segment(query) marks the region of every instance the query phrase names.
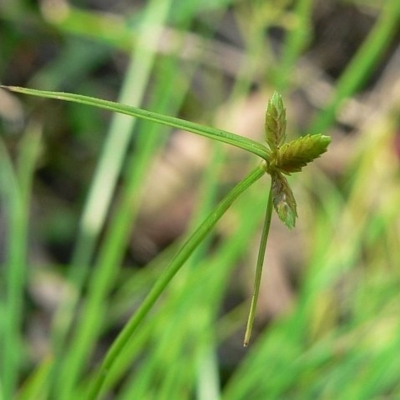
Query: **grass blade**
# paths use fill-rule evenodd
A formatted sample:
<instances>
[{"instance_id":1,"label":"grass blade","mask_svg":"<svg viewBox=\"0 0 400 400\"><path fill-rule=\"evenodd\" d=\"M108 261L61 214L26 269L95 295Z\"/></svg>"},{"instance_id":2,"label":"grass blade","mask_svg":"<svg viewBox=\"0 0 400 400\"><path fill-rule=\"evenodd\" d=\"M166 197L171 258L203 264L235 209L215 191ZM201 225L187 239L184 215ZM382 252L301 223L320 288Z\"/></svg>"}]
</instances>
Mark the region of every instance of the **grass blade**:
<instances>
[{"instance_id":1,"label":"grass blade","mask_svg":"<svg viewBox=\"0 0 400 400\"><path fill-rule=\"evenodd\" d=\"M266 160L269 158L269 150L261 144L253 140L219 129L209 127L174 117L169 116L114 102L86 96L70 93L36 90L13 86L7 86L1 85L0 87L19 93L41 97L69 101L93 106L123 114L144 119L150 121L163 124L172 127L184 130L209 138L238 147L257 155Z\"/></svg>"},{"instance_id":2,"label":"grass blade","mask_svg":"<svg viewBox=\"0 0 400 400\"><path fill-rule=\"evenodd\" d=\"M22 346L22 339L21 335L24 311L23 303L26 274L28 243L28 230L30 195L34 169L40 146L40 134L35 127L31 127L21 142L21 149L16 170L14 170L5 148L0 142L0 185L1 195L4 199L5 209L7 215L8 235L7 252L5 268L6 294L4 308L4 320L2 336L1 369L2 390L3 398L12 398L22 366L23 359L20 350Z\"/></svg>"},{"instance_id":3,"label":"grass blade","mask_svg":"<svg viewBox=\"0 0 400 400\"><path fill-rule=\"evenodd\" d=\"M137 311L126 325L121 333L116 340L107 354L98 374L93 383L93 385L87 399L96 399L100 392L108 371L112 368L114 363L122 352L127 344L131 339L135 331L142 322L168 284L190 256L193 252L209 233L218 221L239 195L249 188L252 184L264 175L265 171L265 167L262 163L229 192L227 196L223 199L209 216L182 247L160 278L156 283Z\"/></svg>"},{"instance_id":4,"label":"grass blade","mask_svg":"<svg viewBox=\"0 0 400 400\"><path fill-rule=\"evenodd\" d=\"M269 233L272 216L273 204L272 197L272 189L273 183L271 180L271 188L269 194L267 206L265 216L263 229L260 241L260 245L258 255L256 269L256 273L254 283L254 289L252 298L251 303L243 345L246 347L248 346L250 340L256 311L260 288L261 282L262 272L266 249L267 241Z\"/></svg>"}]
</instances>

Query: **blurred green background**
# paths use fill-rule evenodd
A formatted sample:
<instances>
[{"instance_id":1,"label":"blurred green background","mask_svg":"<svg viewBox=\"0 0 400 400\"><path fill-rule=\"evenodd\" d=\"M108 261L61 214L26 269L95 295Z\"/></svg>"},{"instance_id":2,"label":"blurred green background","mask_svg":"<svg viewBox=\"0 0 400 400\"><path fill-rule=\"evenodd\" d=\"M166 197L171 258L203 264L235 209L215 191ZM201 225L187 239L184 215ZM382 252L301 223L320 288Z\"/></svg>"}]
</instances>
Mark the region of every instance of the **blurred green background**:
<instances>
[{"instance_id":1,"label":"blurred green background","mask_svg":"<svg viewBox=\"0 0 400 400\"><path fill-rule=\"evenodd\" d=\"M400 124L400 1L324 0L195 0L105 1L0 1L0 84L72 92L120 102L220 128L262 141L266 104L274 89L282 93L287 107L289 137L319 132L333 137L328 153L290 180L297 200L299 217L296 229L289 232L274 216L265 262L262 290L253 342L244 350L242 343L269 183L265 177L240 198L219 223L216 230L178 274L105 382L109 399L400 399ZM1 90L0 99L0 399L82 399L103 355L189 233L205 218L222 196L260 161L245 152L186 133L77 104L20 96Z\"/></svg>"}]
</instances>

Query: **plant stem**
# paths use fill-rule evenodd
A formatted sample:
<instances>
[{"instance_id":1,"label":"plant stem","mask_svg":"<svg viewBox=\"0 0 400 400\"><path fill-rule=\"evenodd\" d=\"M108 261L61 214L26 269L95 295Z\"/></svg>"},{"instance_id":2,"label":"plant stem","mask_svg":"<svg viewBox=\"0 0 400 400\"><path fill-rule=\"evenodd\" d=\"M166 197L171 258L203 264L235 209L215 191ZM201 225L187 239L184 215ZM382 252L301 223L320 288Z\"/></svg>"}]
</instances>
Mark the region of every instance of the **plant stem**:
<instances>
[{"instance_id":1,"label":"plant stem","mask_svg":"<svg viewBox=\"0 0 400 400\"><path fill-rule=\"evenodd\" d=\"M255 276L253 294L248 318L243 345L247 347L249 343L251 335L256 311L260 288L262 273L264 259L266 250L266 246L269 233L272 216L273 203L272 198L272 179L269 194L264 223L262 234L260 241L260 243Z\"/></svg>"},{"instance_id":2,"label":"plant stem","mask_svg":"<svg viewBox=\"0 0 400 400\"><path fill-rule=\"evenodd\" d=\"M38 126L29 126L21 142L20 153L16 168L13 168L12 161L2 140L0 140L0 200L5 226L9 229L0 234L6 234L6 244L3 250L5 257L1 270L2 276L2 285L4 280L6 290L1 292L0 341L0 399L10 399L18 384L18 377L24 366L22 330L24 313L24 294L28 271L27 265L29 216L29 208L33 178L36 163L40 150L41 132Z\"/></svg>"},{"instance_id":3,"label":"plant stem","mask_svg":"<svg viewBox=\"0 0 400 400\"><path fill-rule=\"evenodd\" d=\"M221 201L208 217L185 243L166 269L164 273L155 284L139 308L126 325L115 341L106 355L98 373L94 380L89 393L86 399L91 400L98 398L107 375L107 373L113 366L115 362L123 351L128 342L132 339L135 331L142 322L171 280L180 269L188 258L204 239L222 216L237 198L242 193L250 187L255 182L264 175L266 167L264 161L229 192L225 198Z\"/></svg>"}]
</instances>

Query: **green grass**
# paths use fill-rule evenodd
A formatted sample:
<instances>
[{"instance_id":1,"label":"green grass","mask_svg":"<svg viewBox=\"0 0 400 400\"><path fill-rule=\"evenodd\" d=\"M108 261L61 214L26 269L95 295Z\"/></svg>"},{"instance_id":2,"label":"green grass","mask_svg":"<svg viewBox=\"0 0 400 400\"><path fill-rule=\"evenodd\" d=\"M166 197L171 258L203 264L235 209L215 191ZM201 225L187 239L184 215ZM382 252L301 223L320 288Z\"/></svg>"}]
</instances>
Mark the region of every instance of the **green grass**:
<instances>
[{"instance_id":1,"label":"green grass","mask_svg":"<svg viewBox=\"0 0 400 400\"><path fill-rule=\"evenodd\" d=\"M293 306L267 323L259 322L254 342L242 353L241 347L250 297L245 291L253 277L257 250L270 182L261 178L237 200L170 283L108 372L102 390L114 399L338 399L396 398L400 397L398 352L400 323L399 188L398 160L392 150L397 127L393 110L376 103L376 118L359 127L362 139L349 144L348 164L336 167L341 176L334 178L318 166L309 167L290 181L298 203L299 225L294 232L284 231L285 258L295 253ZM235 167L239 162L242 177L256 166L258 157L232 154L230 146L210 141L209 162L197 176L194 210L185 237L169 246L142 269L129 264L127 250L133 227L139 225L151 169L170 144L170 127L117 114L110 116L84 105L19 97L28 111L28 123L19 136L2 135L0 145L0 178L1 216L7 227L0 282L0 399L51 399L88 398L88 390L98 377L100 362L116 336L147 295L183 243L236 182ZM5 38L0 50L0 75L4 75L19 49L22 34L29 50L45 39L57 44L58 52L49 63L37 67L25 82L1 82L48 90L61 90L110 99L120 85L117 101L172 117L181 117L235 133L230 123L250 95L255 81L260 92L272 93L275 88L283 91L290 116L290 96L302 83L295 80L300 58L313 43L309 20L315 3L298 0L289 11L279 2L202 1L192 2L152 1L117 20L94 11L73 8L62 19L46 14L48 19L22 1L0 8ZM330 134L338 111L348 98L370 89L363 84L374 74L374 68L387 49L400 18L400 2L389 0L379 9L376 25L335 83L332 96L309 124L308 132ZM223 92L225 72L216 67L207 43L214 43L214 33L229 7L241 30L246 62L237 66L230 90ZM51 271L62 284L62 303L52 312L42 309L32 294L39 272ZM70 243L67 260L61 265L49 258L32 260L31 240ZM55 168L53 179L73 180L75 190L70 199L52 200L41 175L46 162ZM128 60L120 83L109 75L93 73L113 57L123 54ZM49 323L44 353L35 348L31 329L37 312ZM289 31L278 59L264 34L273 25ZM155 25L172 27L177 36L173 46L163 53L154 52L160 34ZM196 32L199 48L185 59L181 56L187 32ZM206 103L192 89L200 70L205 72ZM273 279L269 274L269 249L267 245L264 271L266 280ZM215 111L222 102L225 108L224 120ZM226 310L226 301L235 296L235 306ZM83 149L88 158L79 159L75 149ZM46 220L35 214L37 209L46 210ZM296 131L295 122L288 119L289 130ZM26 38L23 27L36 33ZM59 149L58 139L69 145ZM277 229L273 219L271 236ZM327 157L333 165L340 161ZM262 141L263 126L257 139Z\"/></svg>"}]
</instances>

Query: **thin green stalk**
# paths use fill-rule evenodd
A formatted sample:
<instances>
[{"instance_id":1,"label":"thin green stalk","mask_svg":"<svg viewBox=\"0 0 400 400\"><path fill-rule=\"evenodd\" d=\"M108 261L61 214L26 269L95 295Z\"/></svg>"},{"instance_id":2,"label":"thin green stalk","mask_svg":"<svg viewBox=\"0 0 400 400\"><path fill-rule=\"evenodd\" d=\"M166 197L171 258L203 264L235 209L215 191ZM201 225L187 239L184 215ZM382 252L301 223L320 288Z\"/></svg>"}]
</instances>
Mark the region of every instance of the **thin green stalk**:
<instances>
[{"instance_id":1,"label":"thin green stalk","mask_svg":"<svg viewBox=\"0 0 400 400\"><path fill-rule=\"evenodd\" d=\"M16 295L21 294L21 288L19 284L19 280L15 279L21 266L21 262L17 258L25 255L25 241L21 243L21 251L15 255L16 248L15 241L19 237L18 230L21 221L16 220L16 211L22 208L20 205L21 201L17 179L10 159L6 149L2 141L0 141L0 203L3 209L2 212L8 216L6 223L9 227L6 257L5 261L1 267L4 272L4 276L5 286L2 294L0 336L0 350L1 354L0 363L0 399L11 398L16 386L17 376L18 370L20 366L21 355L19 350L21 346L19 327L20 310L22 306L21 299Z\"/></svg>"},{"instance_id":2,"label":"thin green stalk","mask_svg":"<svg viewBox=\"0 0 400 400\"><path fill-rule=\"evenodd\" d=\"M269 194L264 223L260 244L257 262L255 279L254 282L254 289L245 334L243 346L247 347L250 340L256 311L260 288L263 266L266 249L267 241L269 233L272 216L273 204L273 198L272 194L273 180L271 180L271 186Z\"/></svg>"},{"instance_id":3,"label":"thin green stalk","mask_svg":"<svg viewBox=\"0 0 400 400\"><path fill-rule=\"evenodd\" d=\"M90 266L98 239L106 218L111 200L123 163L132 133L137 120L120 114L115 114L112 119L110 129L103 147L103 152L92 183L80 222L78 236L71 263L70 276L76 288L79 293L90 270ZM65 349L65 342L72 320L74 308L78 300L78 295L60 309L54 335L54 346L58 355L55 373L63 384L64 389L60 398L68 398L79 371L83 366L85 361L85 356L92 348L87 344L93 342L93 336L98 330L97 325L94 320L88 329L90 317L97 319L94 315L87 318L77 329L77 335L79 339L73 342L71 348ZM156 57L155 53L148 50L146 46L138 45L132 51L130 61L119 98L119 102L128 103L136 106L141 104ZM138 41L143 44L145 40L156 43L159 39L159 32L151 29L152 23L165 23L170 7L170 0L160 1L153 0L146 8L142 26L137 33ZM104 285L99 284L99 296L89 300L87 304L96 304L100 308ZM103 271L94 271L99 275ZM65 355L61 356L64 350Z\"/></svg>"},{"instance_id":4,"label":"thin green stalk","mask_svg":"<svg viewBox=\"0 0 400 400\"><path fill-rule=\"evenodd\" d=\"M23 295L26 278L29 209L31 188L34 169L40 146L40 134L35 127L31 127L21 142L21 149L15 173L3 143L0 143L0 167L1 172L0 179L0 190L5 200L8 230L7 257L5 265L6 296L4 310L4 326L2 334L1 353L2 372L1 377L2 394L4 399L12 398L14 392L17 385L18 377L22 367L23 359L21 351L22 342L21 333L24 307L23 302Z\"/></svg>"},{"instance_id":5,"label":"thin green stalk","mask_svg":"<svg viewBox=\"0 0 400 400\"><path fill-rule=\"evenodd\" d=\"M110 131L104 146L102 157L98 166L80 224L80 236L74 251L72 262L73 270L78 274L82 267L90 263L98 236L103 226L116 184L135 125L138 120L119 114L115 114L112 119ZM119 98L119 103L127 103L137 107L142 101L156 57L155 53L148 50L148 46L152 47L151 43L157 43L160 39L160 33L152 28L153 24L163 24L167 17L171 0L158 1L154 0L147 6L142 26L138 33L137 40L141 44L134 48L130 56L131 62L127 71Z\"/></svg>"},{"instance_id":6,"label":"thin green stalk","mask_svg":"<svg viewBox=\"0 0 400 400\"><path fill-rule=\"evenodd\" d=\"M20 400L49 399L48 393L49 385L49 381L53 364L53 358L50 356L41 361L41 363L37 366L33 372L31 372L18 391L18 396L14 399Z\"/></svg>"},{"instance_id":7,"label":"thin green stalk","mask_svg":"<svg viewBox=\"0 0 400 400\"><path fill-rule=\"evenodd\" d=\"M270 151L267 147L256 141L236 134L219 129L210 127L173 117L110 101L70 93L46 91L22 88L22 87L0 85L1 88L7 89L16 92L41 97L74 102L93 106L123 114L128 115L163 124L171 127L185 130L202 136L238 147L257 155L265 160L269 160L270 156Z\"/></svg>"},{"instance_id":8,"label":"thin green stalk","mask_svg":"<svg viewBox=\"0 0 400 400\"><path fill-rule=\"evenodd\" d=\"M255 182L264 175L266 166L262 163L228 193L228 195L221 201L210 215L186 242L158 280L137 311L126 325L109 350L101 366L98 374L95 378L90 391L86 399L93 400L99 396L108 371L112 368L119 356L123 351L125 347L132 338L135 331L142 322L171 280L180 269L193 252L213 228L218 221L240 194L246 190Z\"/></svg>"}]
</instances>

